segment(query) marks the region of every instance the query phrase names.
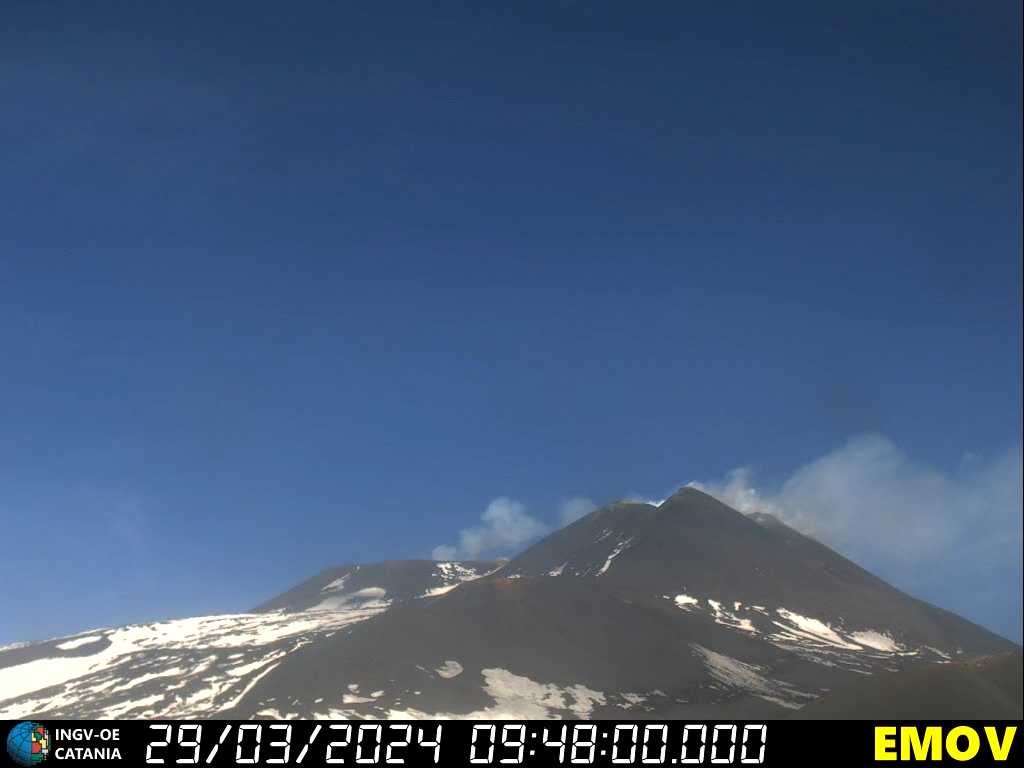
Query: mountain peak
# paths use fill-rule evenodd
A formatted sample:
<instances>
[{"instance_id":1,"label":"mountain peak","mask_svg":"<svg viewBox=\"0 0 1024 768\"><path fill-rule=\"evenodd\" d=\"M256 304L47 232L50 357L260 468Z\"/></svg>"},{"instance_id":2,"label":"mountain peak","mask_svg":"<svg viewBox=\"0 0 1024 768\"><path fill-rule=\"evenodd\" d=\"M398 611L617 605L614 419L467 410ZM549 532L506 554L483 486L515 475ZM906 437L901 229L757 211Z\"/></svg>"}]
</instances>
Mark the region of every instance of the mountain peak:
<instances>
[{"instance_id":1,"label":"mountain peak","mask_svg":"<svg viewBox=\"0 0 1024 768\"><path fill-rule=\"evenodd\" d=\"M710 495L695 486L690 484L686 484L679 487L674 493L669 496L669 499L679 496L697 495L704 496Z\"/></svg>"},{"instance_id":2,"label":"mountain peak","mask_svg":"<svg viewBox=\"0 0 1024 768\"><path fill-rule=\"evenodd\" d=\"M692 486L683 486L658 506L659 517L664 522L671 520L687 523L695 523L699 520L705 525L714 528L724 526L723 530L728 529L741 529L754 526L749 517L708 493Z\"/></svg>"},{"instance_id":3,"label":"mountain peak","mask_svg":"<svg viewBox=\"0 0 1024 768\"><path fill-rule=\"evenodd\" d=\"M659 506L664 506L669 504L682 502L693 503L699 502L712 504L718 507L723 507L735 512L735 509L719 499L715 496L700 488L693 485L684 485L664 500Z\"/></svg>"},{"instance_id":4,"label":"mountain peak","mask_svg":"<svg viewBox=\"0 0 1024 768\"><path fill-rule=\"evenodd\" d=\"M632 498L622 498L599 507L582 519L589 517L599 517L610 512L633 510L655 510L670 505L681 503L690 503L709 500L717 505L728 507L711 495L695 487L687 485L679 488L673 493L661 501L657 501Z\"/></svg>"}]
</instances>

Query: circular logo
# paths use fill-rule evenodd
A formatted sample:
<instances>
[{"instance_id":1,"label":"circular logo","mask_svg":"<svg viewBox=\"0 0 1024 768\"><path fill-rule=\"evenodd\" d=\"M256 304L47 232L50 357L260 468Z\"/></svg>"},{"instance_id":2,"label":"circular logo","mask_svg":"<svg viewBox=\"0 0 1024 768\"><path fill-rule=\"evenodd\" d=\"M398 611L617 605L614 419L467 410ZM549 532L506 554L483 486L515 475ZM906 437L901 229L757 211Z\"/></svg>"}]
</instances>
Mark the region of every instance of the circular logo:
<instances>
[{"instance_id":1,"label":"circular logo","mask_svg":"<svg viewBox=\"0 0 1024 768\"><path fill-rule=\"evenodd\" d=\"M7 738L7 752L16 765L27 767L36 765L43 762L50 752L50 737L48 731L42 724L28 721L16 724L10 731Z\"/></svg>"}]
</instances>

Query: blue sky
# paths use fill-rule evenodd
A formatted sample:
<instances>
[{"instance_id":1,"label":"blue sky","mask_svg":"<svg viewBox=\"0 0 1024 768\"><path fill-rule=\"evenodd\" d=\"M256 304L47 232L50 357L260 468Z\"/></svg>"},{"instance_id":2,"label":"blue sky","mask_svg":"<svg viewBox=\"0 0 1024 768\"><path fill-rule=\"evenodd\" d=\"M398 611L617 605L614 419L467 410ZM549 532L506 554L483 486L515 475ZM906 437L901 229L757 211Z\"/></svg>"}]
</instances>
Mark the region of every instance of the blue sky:
<instances>
[{"instance_id":1,"label":"blue sky","mask_svg":"<svg viewBox=\"0 0 1024 768\"><path fill-rule=\"evenodd\" d=\"M717 487L755 480L770 503L828 504L821 536L902 586L1020 639L1021 231L1020 6L1010 2L721 3L349 4L14 3L0 29L0 181L0 517L4 532L0 643L149 618L248 608L331 563L426 556L475 526L496 498L550 527L566 500L660 495L690 480ZM904 499L891 514L852 524L863 499ZM843 479L823 496L808 491L838 455ZM896 537L930 541L925 555L869 546ZM924 536L934 518L945 537ZM870 524L870 538L843 537Z\"/></svg>"}]
</instances>

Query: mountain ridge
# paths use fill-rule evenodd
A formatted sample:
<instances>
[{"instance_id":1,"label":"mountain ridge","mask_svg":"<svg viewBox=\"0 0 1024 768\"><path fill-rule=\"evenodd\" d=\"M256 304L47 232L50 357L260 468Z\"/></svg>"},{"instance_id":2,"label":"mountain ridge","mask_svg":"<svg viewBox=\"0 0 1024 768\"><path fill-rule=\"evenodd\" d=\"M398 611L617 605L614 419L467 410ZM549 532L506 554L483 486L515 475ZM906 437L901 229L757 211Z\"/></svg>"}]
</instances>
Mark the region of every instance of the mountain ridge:
<instances>
[{"instance_id":1,"label":"mountain ridge","mask_svg":"<svg viewBox=\"0 0 1024 768\"><path fill-rule=\"evenodd\" d=\"M859 678L959 664L1020 648L969 621L907 595L821 543L776 520L745 515L696 489L684 488L659 505L628 501L609 504L554 532L507 561L391 561L333 566L291 587L246 614L201 617L98 630L0 651L0 714L9 717L304 717L320 719L440 717L503 718L786 717L837 691L854 690ZM872 700L855 692L852 701Z\"/></svg>"}]
</instances>

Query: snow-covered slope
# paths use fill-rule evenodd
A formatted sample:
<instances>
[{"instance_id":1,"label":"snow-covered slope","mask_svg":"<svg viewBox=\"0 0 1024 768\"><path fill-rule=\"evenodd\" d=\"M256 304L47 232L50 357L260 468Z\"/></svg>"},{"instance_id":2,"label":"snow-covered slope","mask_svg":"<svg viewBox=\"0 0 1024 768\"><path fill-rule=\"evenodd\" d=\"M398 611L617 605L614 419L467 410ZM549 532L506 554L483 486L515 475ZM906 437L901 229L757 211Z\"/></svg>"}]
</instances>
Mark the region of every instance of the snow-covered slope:
<instances>
[{"instance_id":1,"label":"snow-covered slope","mask_svg":"<svg viewBox=\"0 0 1024 768\"><path fill-rule=\"evenodd\" d=\"M234 706L239 698L290 653L306 645L331 638L339 629L374 616L397 602L441 594L464 581L482 576L495 568L496 564L419 561L398 561L364 566L341 566L314 577L250 613L206 616L92 631L39 643L21 644L0 648L0 717L181 717L217 714Z\"/></svg>"},{"instance_id":2,"label":"snow-covered slope","mask_svg":"<svg viewBox=\"0 0 1024 768\"><path fill-rule=\"evenodd\" d=\"M0 651L0 718L17 719L33 716L109 718L210 716L233 706L239 698L288 654L307 644L331 637L338 629L370 617L387 608L388 603L371 599L341 610L206 616L101 630Z\"/></svg>"}]
</instances>

